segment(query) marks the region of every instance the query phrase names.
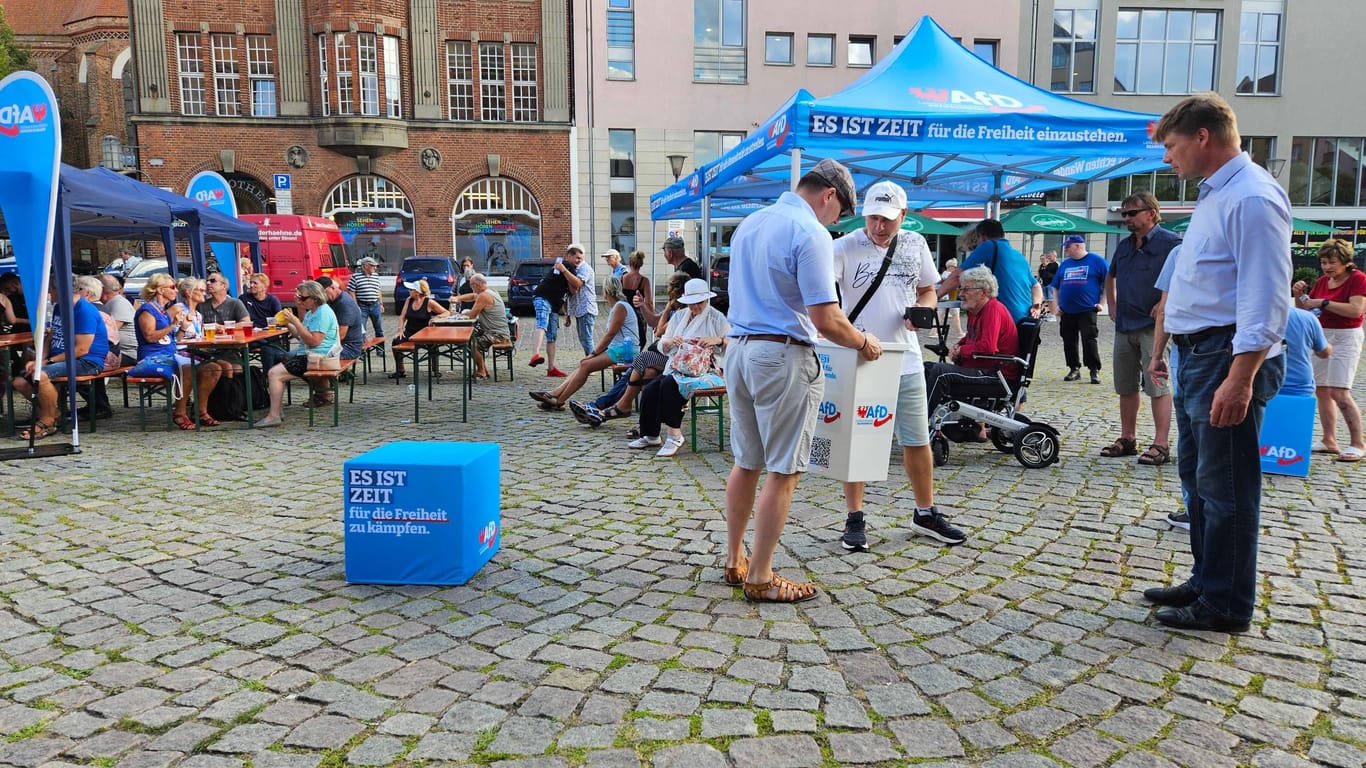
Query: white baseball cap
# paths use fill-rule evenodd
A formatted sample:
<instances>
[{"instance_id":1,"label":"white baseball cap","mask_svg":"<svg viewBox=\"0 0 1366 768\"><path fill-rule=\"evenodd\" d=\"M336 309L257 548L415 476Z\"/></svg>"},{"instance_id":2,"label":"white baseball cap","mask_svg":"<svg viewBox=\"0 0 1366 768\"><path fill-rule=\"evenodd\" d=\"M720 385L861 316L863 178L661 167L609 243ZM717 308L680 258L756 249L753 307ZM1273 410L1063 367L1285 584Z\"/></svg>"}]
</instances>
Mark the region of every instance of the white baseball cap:
<instances>
[{"instance_id":1,"label":"white baseball cap","mask_svg":"<svg viewBox=\"0 0 1366 768\"><path fill-rule=\"evenodd\" d=\"M603 252L600 256L605 258L606 257L612 257L621 258L621 254L618 250L613 248L609 248Z\"/></svg>"},{"instance_id":2,"label":"white baseball cap","mask_svg":"<svg viewBox=\"0 0 1366 768\"><path fill-rule=\"evenodd\" d=\"M892 181L879 181L868 188L866 192L862 212L863 217L875 215L890 219L895 219L901 216L907 206L907 196L903 189Z\"/></svg>"}]
</instances>

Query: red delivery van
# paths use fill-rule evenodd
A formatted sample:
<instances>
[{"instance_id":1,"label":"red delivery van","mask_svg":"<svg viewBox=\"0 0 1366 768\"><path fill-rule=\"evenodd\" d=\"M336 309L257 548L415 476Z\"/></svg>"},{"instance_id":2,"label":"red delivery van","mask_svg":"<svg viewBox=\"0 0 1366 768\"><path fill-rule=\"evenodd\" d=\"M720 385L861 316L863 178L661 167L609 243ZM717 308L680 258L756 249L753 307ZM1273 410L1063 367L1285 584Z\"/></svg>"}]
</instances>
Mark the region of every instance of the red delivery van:
<instances>
[{"instance_id":1,"label":"red delivery van","mask_svg":"<svg viewBox=\"0 0 1366 768\"><path fill-rule=\"evenodd\" d=\"M264 273L270 278L270 293L278 298L282 304L293 305L295 289L299 282L327 275L344 286L347 282L351 273L344 239L335 223L327 218L299 215L273 215L249 214L238 217L258 225Z\"/></svg>"}]
</instances>

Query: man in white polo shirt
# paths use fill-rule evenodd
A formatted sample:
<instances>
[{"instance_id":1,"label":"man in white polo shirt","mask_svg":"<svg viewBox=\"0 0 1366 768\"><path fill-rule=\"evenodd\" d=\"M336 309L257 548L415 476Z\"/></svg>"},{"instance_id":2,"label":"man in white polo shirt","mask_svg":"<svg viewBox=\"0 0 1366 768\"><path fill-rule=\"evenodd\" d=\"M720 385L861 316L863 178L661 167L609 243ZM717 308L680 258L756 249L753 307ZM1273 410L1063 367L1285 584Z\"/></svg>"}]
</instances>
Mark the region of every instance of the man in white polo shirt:
<instances>
[{"instance_id":1,"label":"man in white polo shirt","mask_svg":"<svg viewBox=\"0 0 1366 768\"><path fill-rule=\"evenodd\" d=\"M931 452L923 359L918 340L906 313L912 306L935 307L938 274L927 243L921 234L900 230L906 211L906 193L894 182L881 181L866 190L862 213L866 226L833 242L835 278L840 289L842 308L855 327L885 340L906 345L903 355L894 431L903 453L903 463L916 500L911 530L951 545L961 544L966 538L962 531L949 524L933 503L933 457ZM848 551L867 551L863 506L864 482L844 483L847 517L841 544Z\"/></svg>"}]
</instances>

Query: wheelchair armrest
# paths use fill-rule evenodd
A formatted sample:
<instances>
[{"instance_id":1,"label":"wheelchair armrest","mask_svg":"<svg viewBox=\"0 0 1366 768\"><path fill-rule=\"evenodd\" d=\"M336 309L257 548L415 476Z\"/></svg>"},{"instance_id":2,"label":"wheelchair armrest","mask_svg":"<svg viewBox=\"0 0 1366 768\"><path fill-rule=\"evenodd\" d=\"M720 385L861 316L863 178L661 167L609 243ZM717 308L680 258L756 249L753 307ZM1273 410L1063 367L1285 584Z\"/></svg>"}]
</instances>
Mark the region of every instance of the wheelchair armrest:
<instances>
[{"instance_id":1,"label":"wheelchair armrest","mask_svg":"<svg viewBox=\"0 0 1366 768\"><path fill-rule=\"evenodd\" d=\"M1001 355L974 353L973 358L980 360L989 360L1003 362L1011 362L1023 365L1027 362L1018 357L1009 355Z\"/></svg>"}]
</instances>

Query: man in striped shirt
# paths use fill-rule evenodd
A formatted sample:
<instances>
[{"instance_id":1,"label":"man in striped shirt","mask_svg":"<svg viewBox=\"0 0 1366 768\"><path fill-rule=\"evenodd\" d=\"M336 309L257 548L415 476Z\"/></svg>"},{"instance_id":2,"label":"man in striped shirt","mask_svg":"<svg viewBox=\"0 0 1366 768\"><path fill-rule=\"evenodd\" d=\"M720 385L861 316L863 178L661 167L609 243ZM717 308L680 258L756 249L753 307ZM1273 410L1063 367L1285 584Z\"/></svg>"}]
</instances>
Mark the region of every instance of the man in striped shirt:
<instances>
[{"instance_id":1,"label":"man in striped shirt","mask_svg":"<svg viewBox=\"0 0 1366 768\"><path fill-rule=\"evenodd\" d=\"M362 316L369 319L373 327L375 339L384 337L383 324L383 309L381 289L381 279L377 272L376 260L368 256L358 261L362 274L353 274L348 283L348 290L354 297L362 312Z\"/></svg>"}]
</instances>

